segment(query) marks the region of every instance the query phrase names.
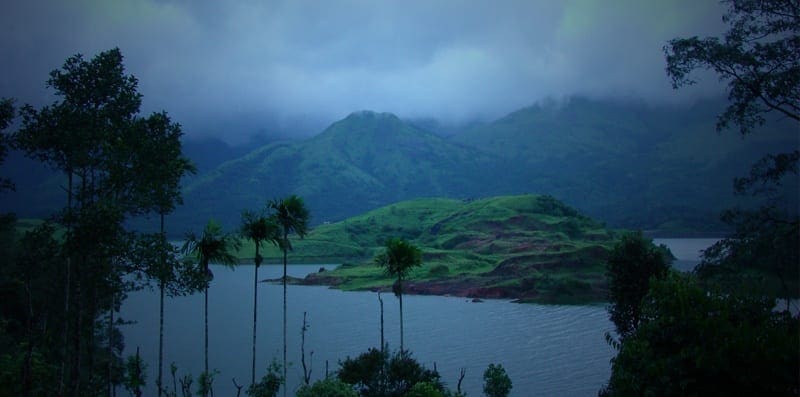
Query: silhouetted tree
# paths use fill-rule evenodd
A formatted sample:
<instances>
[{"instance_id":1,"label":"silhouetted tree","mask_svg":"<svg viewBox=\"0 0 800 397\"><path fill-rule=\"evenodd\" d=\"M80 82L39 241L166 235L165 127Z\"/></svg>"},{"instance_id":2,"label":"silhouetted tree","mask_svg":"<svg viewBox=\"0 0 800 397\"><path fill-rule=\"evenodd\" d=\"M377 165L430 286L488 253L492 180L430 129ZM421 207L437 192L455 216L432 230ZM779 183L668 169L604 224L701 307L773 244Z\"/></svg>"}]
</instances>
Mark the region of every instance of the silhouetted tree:
<instances>
[{"instance_id":1,"label":"silhouetted tree","mask_svg":"<svg viewBox=\"0 0 800 397\"><path fill-rule=\"evenodd\" d=\"M283 378L286 379L287 359L287 263L288 251L293 249L288 236L293 233L297 234L302 240L308 231L309 212L305 206L303 199L295 194L281 200L271 200L266 206L274 212L275 220L279 228L279 233L281 237L279 246L283 254L283 362ZM284 397L287 391L284 388Z\"/></svg>"},{"instance_id":2,"label":"silhouetted tree","mask_svg":"<svg viewBox=\"0 0 800 397\"><path fill-rule=\"evenodd\" d=\"M51 71L47 84L54 89L59 100L38 110L26 104L21 111L23 126L14 136L15 143L28 154L63 172L67 178L67 206L57 219L66 228L64 236L66 279L64 286L64 318L62 379L68 363L70 368L70 393L81 394L82 385L88 385L95 379L83 369L94 370L94 327L98 311L108 310L112 314L123 285L116 262L121 261L130 241L121 224L127 216L141 213L147 206L141 194L142 179L135 177L143 171L139 160L147 155L138 143L146 139L135 127L141 101L136 78L126 74L119 48L100 53L87 62L79 55L68 58L60 70Z\"/></svg>"},{"instance_id":3,"label":"silhouetted tree","mask_svg":"<svg viewBox=\"0 0 800 397\"><path fill-rule=\"evenodd\" d=\"M398 238L394 238L387 241L385 245L385 251L376 256L374 260L377 265L384 268L385 271L389 276L398 278L393 288L397 297L399 298L400 312L400 351L404 349L403 315L402 282L403 277L407 276L411 269L421 265L421 251L417 248L403 239Z\"/></svg>"},{"instance_id":4,"label":"silhouetted tree","mask_svg":"<svg viewBox=\"0 0 800 397\"><path fill-rule=\"evenodd\" d=\"M728 9L722 20L730 26L724 37L709 37L701 39L697 37L672 39L664 48L667 64L667 72L676 88L694 84L691 74L697 69L711 70L728 85L729 106L718 118L717 129L722 130L734 123L742 134L747 134L768 121L767 116L772 114L789 121L789 128L800 129L800 10L800 4L795 0L727 0ZM736 194L752 194L763 198L765 202L760 209L733 209L723 213L723 220L735 229L734 234L716 244L706 252L700 272L705 278L740 272L744 266L767 270L783 282L783 293L788 297L798 295L797 288L786 288L786 280L796 281L798 276L797 261L800 244L797 231L800 227L800 218L797 211L797 188L790 189L788 200L780 199L777 195L783 182L792 177L796 187L800 152L796 148L789 152L767 155L753 166L749 176L734 180Z\"/></svg>"},{"instance_id":5,"label":"silhouetted tree","mask_svg":"<svg viewBox=\"0 0 800 397\"><path fill-rule=\"evenodd\" d=\"M765 123L765 115L774 112L800 123L800 39L800 14L797 0L727 0L728 10L723 19L730 27L724 38L710 37L701 39L697 37L672 39L664 48L667 62L667 73L672 79L673 87L677 88L696 83L690 76L697 69L711 70L718 75L721 81L727 82L730 104L723 114L719 116L717 126L721 131L734 122L743 134L749 133L756 127Z\"/></svg>"},{"instance_id":6,"label":"silhouetted tree","mask_svg":"<svg viewBox=\"0 0 800 397\"><path fill-rule=\"evenodd\" d=\"M655 246L652 241L642 236L640 232L624 234L613 248L607 260L607 273L609 288L609 299L610 305L608 309L611 320L615 325L619 338L623 340L635 331L640 321L642 300L648 292L650 280L654 278L661 278L665 277L669 268L668 249L663 246Z\"/></svg>"},{"instance_id":7,"label":"silhouetted tree","mask_svg":"<svg viewBox=\"0 0 800 397\"><path fill-rule=\"evenodd\" d=\"M252 352L251 385L255 384L256 343L257 328L258 270L263 260L260 251L261 246L266 242L271 242L279 246L281 239L276 221L274 217L269 217L262 213L257 214L246 210L242 215L241 234L243 238L250 240L254 243L255 249L254 266L254 286L253 329Z\"/></svg>"},{"instance_id":8,"label":"silhouetted tree","mask_svg":"<svg viewBox=\"0 0 800 397\"><path fill-rule=\"evenodd\" d=\"M205 273L205 279L203 283L204 291L204 373L207 379L213 378L208 369L208 291L210 282L214 277L209 267L210 263L222 264L232 267L238 262L233 253L239 248L239 240L233 235L224 233L221 226L215 220L209 220L202 234L199 238L193 233L189 233L182 248L182 252L187 255L195 255L198 261L198 267ZM204 386L204 390L209 389Z\"/></svg>"},{"instance_id":9,"label":"silhouetted tree","mask_svg":"<svg viewBox=\"0 0 800 397\"><path fill-rule=\"evenodd\" d=\"M339 380L353 386L361 396L368 397L405 396L416 384L426 382L442 393L445 389L437 371L427 369L416 361L408 350L398 350L393 355L384 349L372 348L355 358L348 357L340 363L338 374Z\"/></svg>"},{"instance_id":10,"label":"silhouetted tree","mask_svg":"<svg viewBox=\"0 0 800 397\"><path fill-rule=\"evenodd\" d=\"M798 319L787 312L773 312L774 301L767 296L703 288L692 275L674 272L662 280L653 280L649 293L643 303L641 321L638 329L623 342L618 354L612 361L612 373L609 384L602 394L615 396L648 395L750 395L795 396L800 392L797 375L800 371L800 340L797 335L800 330Z\"/></svg>"}]
</instances>

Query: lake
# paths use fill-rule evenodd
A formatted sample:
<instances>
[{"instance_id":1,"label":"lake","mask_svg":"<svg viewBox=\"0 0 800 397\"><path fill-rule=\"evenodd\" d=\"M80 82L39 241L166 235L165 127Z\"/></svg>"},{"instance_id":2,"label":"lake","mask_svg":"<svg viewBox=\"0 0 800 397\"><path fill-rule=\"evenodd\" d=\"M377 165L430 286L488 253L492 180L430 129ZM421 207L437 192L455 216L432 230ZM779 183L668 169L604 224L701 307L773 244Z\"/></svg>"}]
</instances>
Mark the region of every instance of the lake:
<instances>
[{"instance_id":1,"label":"lake","mask_svg":"<svg viewBox=\"0 0 800 397\"><path fill-rule=\"evenodd\" d=\"M604 333L614 330L603 305L576 306L517 304L504 300L488 300L476 304L466 298L404 295L405 345L421 363L430 368L435 364L446 384L454 391L461 367L467 369L462 389L472 396L482 396L482 373L490 363L502 363L513 383L512 396L551 395L594 396L610 375L610 361L615 351L605 343ZM314 351L312 379L325 377L326 360L331 373L338 367L338 361L380 345L380 308L377 292L347 292L321 287L289 285L288 290L288 384L290 395L301 383L300 340L303 312L307 312L310 327L306 334L306 352ZM235 396L234 377L241 386L250 383L252 329L253 266L241 266L233 270L219 266L211 266L215 276L209 291L209 367L219 369L214 385L216 396ZM188 370L196 377L203 369L203 295L198 295L168 299L165 305L165 384L170 384L169 363L176 362L179 377ZM157 369L158 339L158 291L140 291L131 294L124 304L122 316L135 324L123 326L126 344L125 354L133 354L138 346L148 366L148 395L153 395ZM262 374L271 359L282 359L282 285L259 283L257 373ZM684 267L697 262L697 250L707 247L708 239L660 239L655 242L669 245ZM399 311L397 298L390 294L382 294L384 302L385 336L392 349L399 348ZM289 275L299 277L318 270L320 265L289 265ZM281 277L281 266L264 266L259 271L259 279Z\"/></svg>"}]
</instances>

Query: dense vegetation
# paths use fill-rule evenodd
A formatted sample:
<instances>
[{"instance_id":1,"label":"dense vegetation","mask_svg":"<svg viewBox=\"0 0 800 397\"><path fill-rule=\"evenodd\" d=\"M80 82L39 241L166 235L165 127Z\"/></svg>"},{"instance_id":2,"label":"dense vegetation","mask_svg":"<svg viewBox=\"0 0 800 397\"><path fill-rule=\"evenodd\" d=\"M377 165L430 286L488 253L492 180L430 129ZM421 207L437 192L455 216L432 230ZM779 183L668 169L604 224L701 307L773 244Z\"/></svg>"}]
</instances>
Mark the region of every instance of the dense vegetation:
<instances>
[{"instance_id":1,"label":"dense vegetation","mask_svg":"<svg viewBox=\"0 0 800 397\"><path fill-rule=\"evenodd\" d=\"M665 271L658 249L637 235L624 239L616 246L609 262L611 293L610 315L617 328L618 339L608 334L607 339L619 352L612 362L612 378L600 394L617 396L664 395L766 395L796 396L800 393L800 337L800 315L791 311L790 298L800 295L797 287L800 225L796 204L782 197L782 185L788 181L796 183L800 151L788 146L789 151L768 155L754 164L749 174L734 181L738 194L751 194L760 201L758 209L731 209L722 215L736 232L705 251L703 262L695 274L681 274ZM795 132L800 125L800 79L800 4L796 1L733 0L727 2L728 10L723 20L730 25L724 38L674 38L665 49L669 73L676 88L693 82L690 75L695 69L711 69L728 85L730 104L717 120L719 130L735 124L744 136L770 120L767 116L777 112L787 118ZM776 279L780 281L779 289L769 284Z\"/></svg>"}]
</instances>

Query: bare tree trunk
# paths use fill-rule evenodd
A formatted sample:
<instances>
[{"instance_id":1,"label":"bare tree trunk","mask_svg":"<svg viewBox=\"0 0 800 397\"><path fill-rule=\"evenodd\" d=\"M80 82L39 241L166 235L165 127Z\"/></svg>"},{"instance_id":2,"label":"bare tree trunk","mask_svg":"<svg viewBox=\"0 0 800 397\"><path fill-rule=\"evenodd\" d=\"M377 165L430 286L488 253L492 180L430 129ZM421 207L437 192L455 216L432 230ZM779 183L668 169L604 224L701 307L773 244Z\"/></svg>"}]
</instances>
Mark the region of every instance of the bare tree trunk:
<instances>
[{"instance_id":1,"label":"bare tree trunk","mask_svg":"<svg viewBox=\"0 0 800 397\"><path fill-rule=\"evenodd\" d=\"M306 312L303 312L303 322L301 330L301 362L303 369L304 381L305 385L309 385L313 364L313 351L310 352L310 362L308 368L305 360L305 350L304 346L305 342L305 332L307 331Z\"/></svg>"},{"instance_id":2,"label":"bare tree trunk","mask_svg":"<svg viewBox=\"0 0 800 397\"><path fill-rule=\"evenodd\" d=\"M107 379L107 393L109 397L113 395L112 377L113 367L113 329L114 319L115 297L112 291L112 298L111 305L109 313L108 334L108 338Z\"/></svg>"},{"instance_id":3,"label":"bare tree trunk","mask_svg":"<svg viewBox=\"0 0 800 397\"><path fill-rule=\"evenodd\" d=\"M23 396L29 396L32 387L31 370L31 364L33 348L33 324L32 324L34 315L32 295L31 292L31 284L30 280L26 280L25 287L28 303L28 314L26 324L27 343L26 354L23 365L21 384L22 382L22 392Z\"/></svg>"},{"instance_id":4,"label":"bare tree trunk","mask_svg":"<svg viewBox=\"0 0 800 397\"><path fill-rule=\"evenodd\" d=\"M288 247L284 246L283 253L283 265L284 263L283 272L283 380L284 378L283 396L286 397L286 385L287 363L287 253ZM287 233L284 233L284 243L285 245L288 238Z\"/></svg>"},{"instance_id":5,"label":"bare tree trunk","mask_svg":"<svg viewBox=\"0 0 800 397\"><path fill-rule=\"evenodd\" d=\"M207 377L209 373L208 364L208 288L208 280L206 280L205 290L204 297L204 343L204 370ZM206 278L208 278L208 267L206 264Z\"/></svg>"},{"instance_id":6,"label":"bare tree trunk","mask_svg":"<svg viewBox=\"0 0 800 397\"><path fill-rule=\"evenodd\" d=\"M256 351L257 320L257 303L258 271L261 261L259 249L259 242L256 242L255 251L255 259L254 282L254 297L253 320L253 329L252 352L251 382L251 386L255 384Z\"/></svg>"},{"instance_id":7,"label":"bare tree trunk","mask_svg":"<svg viewBox=\"0 0 800 397\"><path fill-rule=\"evenodd\" d=\"M382 300L380 292L378 292L378 298L380 305L380 339L381 351L383 352L385 348L384 331L384 315L383 300Z\"/></svg>"},{"instance_id":8,"label":"bare tree trunk","mask_svg":"<svg viewBox=\"0 0 800 397\"><path fill-rule=\"evenodd\" d=\"M68 350L69 318L71 287L70 283L71 267L71 254L69 251L66 256L65 298L64 305L64 325L62 346L63 348L63 354L60 371L59 380L59 395L64 395L65 391L65 378L66 366L69 359ZM67 170L68 179L67 222L66 221L67 235L69 236L71 232L71 223L73 179L73 174L71 170Z\"/></svg>"},{"instance_id":9,"label":"bare tree trunk","mask_svg":"<svg viewBox=\"0 0 800 397\"><path fill-rule=\"evenodd\" d=\"M159 397L162 395L163 375L163 349L164 327L164 317L165 273L165 261L163 249L163 246L160 258L160 270L159 274L160 282L160 303L159 334L159 346L158 369L158 376L156 382ZM164 213L163 209L160 213L160 231L162 242L163 243L165 239L164 228Z\"/></svg>"},{"instance_id":10,"label":"bare tree trunk","mask_svg":"<svg viewBox=\"0 0 800 397\"><path fill-rule=\"evenodd\" d=\"M399 291L398 298L399 296L400 318L400 348L401 352L404 351L404 338L403 315L403 303L402 282L402 278L398 276Z\"/></svg>"}]
</instances>

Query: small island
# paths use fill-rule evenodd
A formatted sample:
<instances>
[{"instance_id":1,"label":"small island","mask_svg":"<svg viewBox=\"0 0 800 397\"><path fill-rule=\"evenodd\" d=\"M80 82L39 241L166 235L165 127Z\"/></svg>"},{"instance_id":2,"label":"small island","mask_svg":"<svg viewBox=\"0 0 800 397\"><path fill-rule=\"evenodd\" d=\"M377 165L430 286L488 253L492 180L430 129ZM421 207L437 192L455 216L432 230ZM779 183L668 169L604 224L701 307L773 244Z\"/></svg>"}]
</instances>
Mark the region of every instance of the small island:
<instances>
[{"instance_id":1,"label":"small island","mask_svg":"<svg viewBox=\"0 0 800 397\"><path fill-rule=\"evenodd\" d=\"M512 299L521 302L584 304L606 300L605 259L613 245L614 233L565 204L548 195L518 195L469 200L435 198L406 201L380 208L341 222L320 225L303 240L297 241L292 257L294 262L318 263L324 261L343 263L334 270L314 273L292 282L305 285L328 285L345 290L374 290L391 291L394 280L372 261L386 240L397 236L412 242L423 251L422 266L413 270L403 286L404 293L459 296L463 297ZM276 249L265 254L268 261L280 257ZM249 248L245 247L239 257L247 258Z\"/></svg>"}]
</instances>

